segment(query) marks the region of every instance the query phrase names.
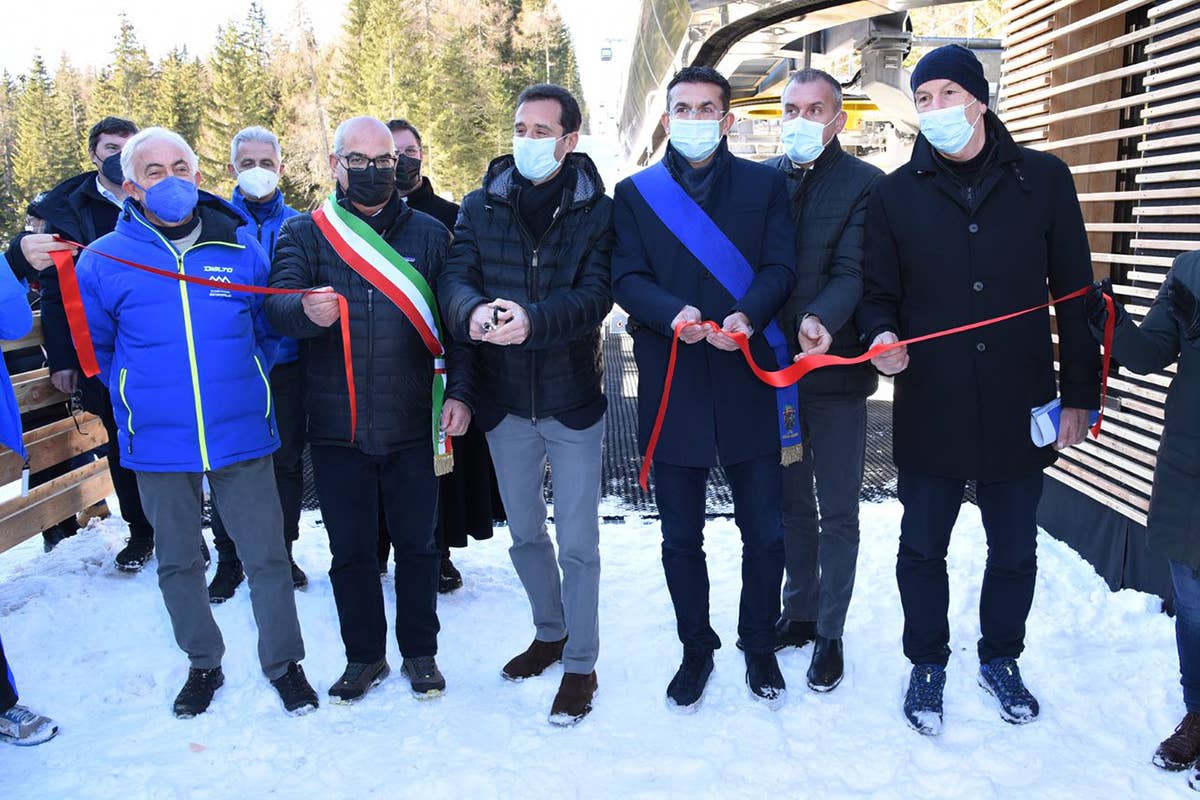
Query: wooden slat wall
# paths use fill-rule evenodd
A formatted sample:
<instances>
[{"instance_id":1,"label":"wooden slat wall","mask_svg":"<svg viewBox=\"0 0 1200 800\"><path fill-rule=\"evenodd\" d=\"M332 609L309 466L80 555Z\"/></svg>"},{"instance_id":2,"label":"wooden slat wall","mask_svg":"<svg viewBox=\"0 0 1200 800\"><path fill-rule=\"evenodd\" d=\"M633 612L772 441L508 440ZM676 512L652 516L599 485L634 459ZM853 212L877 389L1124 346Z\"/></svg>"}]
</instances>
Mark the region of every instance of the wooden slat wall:
<instances>
[{"instance_id":1,"label":"wooden slat wall","mask_svg":"<svg viewBox=\"0 0 1200 800\"><path fill-rule=\"evenodd\" d=\"M1012 0L1005 7L1005 43L999 111L1019 143L1062 157L1072 169L1087 225L1096 277L1112 276L1119 297L1136 319L1145 315L1175 255L1200 247L1200 42L1200 0ZM1047 474L1144 525L1167 388L1174 373L1173 367L1157 375L1139 376L1121 368L1110 380L1110 403L1102 436L1064 454Z\"/></svg>"}]
</instances>

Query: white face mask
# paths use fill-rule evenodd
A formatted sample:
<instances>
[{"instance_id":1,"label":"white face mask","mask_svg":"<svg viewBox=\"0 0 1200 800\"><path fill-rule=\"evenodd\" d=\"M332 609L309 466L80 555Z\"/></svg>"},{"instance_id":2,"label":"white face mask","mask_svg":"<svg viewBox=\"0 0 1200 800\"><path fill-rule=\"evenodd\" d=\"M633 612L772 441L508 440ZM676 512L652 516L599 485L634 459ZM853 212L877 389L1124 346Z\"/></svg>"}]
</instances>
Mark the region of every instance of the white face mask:
<instances>
[{"instance_id":1,"label":"white face mask","mask_svg":"<svg viewBox=\"0 0 1200 800\"><path fill-rule=\"evenodd\" d=\"M669 136L671 145L686 159L691 162L699 162L709 157L718 148L722 136L720 128L721 120L707 120L679 119L671 118Z\"/></svg>"},{"instance_id":2,"label":"white face mask","mask_svg":"<svg viewBox=\"0 0 1200 800\"><path fill-rule=\"evenodd\" d=\"M277 187L279 179L278 173L260 166L251 168L237 173L237 185L245 196L255 199L265 198L272 195Z\"/></svg>"},{"instance_id":3,"label":"white face mask","mask_svg":"<svg viewBox=\"0 0 1200 800\"><path fill-rule=\"evenodd\" d=\"M523 177L532 182L542 181L553 173L561 165L561 160L555 158L555 150L559 138L532 138L520 136L513 136L513 154L517 169Z\"/></svg>"},{"instance_id":4,"label":"white face mask","mask_svg":"<svg viewBox=\"0 0 1200 800\"><path fill-rule=\"evenodd\" d=\"M824 125L798 116L792 119L781 121L781 141L790 160L798 164L807 164L816 160L824 150L826 143L824 139L825 129L837 119L837 117Z\"/></svg>"},{"instance_id":5,"label":"white face mask","mask_svg":"<svg viewBox=\"0 0 1200 800\"><path fill-rule=\"evenodd\" d=\"M918 115L921 132L933 147L941 153L952 155L963 150L970 141L974 133L975 127L982 118L982 112L973 123L967 121L966 110L979 101L975 100L968 104L948 107L931 111L923 112Z\"/></svg>"}]
</instances>

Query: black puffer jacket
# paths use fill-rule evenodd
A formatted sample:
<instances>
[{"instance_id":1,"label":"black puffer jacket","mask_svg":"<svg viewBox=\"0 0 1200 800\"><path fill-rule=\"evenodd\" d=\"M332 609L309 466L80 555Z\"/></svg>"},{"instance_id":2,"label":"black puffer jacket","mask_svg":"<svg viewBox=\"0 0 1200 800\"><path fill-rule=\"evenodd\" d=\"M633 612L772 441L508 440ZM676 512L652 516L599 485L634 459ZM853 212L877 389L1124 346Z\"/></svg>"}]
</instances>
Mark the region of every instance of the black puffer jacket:
<instances>
[{"instance_id":1,"label":"black puffer jacket","mask_svg":"<svg viewBox=\"0 0 1200 800\"><path fill-rule=\"evenodd\" d=\"M550 417L597 403L602 393L602 358L599 326L611 307L610 256L612 245L612 200L604 195L603 183L592 161L585 154L569 153L564 164L578 173L573 191L564 191L560 209L540 242L533 242L515 212L514 161L510 155L492 161L480 189L469 193L463 202L439 290L447 326L460 341L469 341L469 318L473 309L498 297L518 302L530 316L531 328L528 339L519 346L481 345L478 372L480 425L486 430L495 425L507 412L527 418Z\"/></svg>"},{"instance_id":2,"label":"black puffer jacket","mask_svg":"<svg viewBox=\"0 0 1200 800\"><path fill-rule=\"evenodd\" d=\"M349 411L340 326L318 327L305 316L299 295L268 296L266 303L268 318L277 331L300 340L300 360L305 368L305 406L308 418L308 440L313 443L355 446L367 454L380 455L430 441L432 359L416 330L399 309L344 263L306 212L285 222L277 243L269 283L271 287L302 288L330 286L348 299L350 317L354 374L357 393L357 424L353 445L349 440ZM393 203L380 214L394 214L395 220L381 231L384 239L435 287L450 238L445 228L433 218L405 206L393 195ZM471 352L447 340L447 396L471 404L469 370L463 366Z\"/></svg>"},{"instance_id":3,"label":"black puffer jacket","mask_svg":"<svg viewBox=\"0 0 1200 800\"><path fill-rule=\"evenodd\" d=\"M794 166L786 154L766 162L785 173L796 232L798 278L796 286L777 318L794 354L800 352L796 333L805 314L817 315L834 337L829 353L850 358L865 352L852 316L863 290L864 232L867 204L873 186L884 175L880 169L843 151L835 137L809 169ZM798 386L801 395L866 397L876 390L878 377L870 363L852 366L823 368L805 377Z\"/></svg>"}]
</instances>

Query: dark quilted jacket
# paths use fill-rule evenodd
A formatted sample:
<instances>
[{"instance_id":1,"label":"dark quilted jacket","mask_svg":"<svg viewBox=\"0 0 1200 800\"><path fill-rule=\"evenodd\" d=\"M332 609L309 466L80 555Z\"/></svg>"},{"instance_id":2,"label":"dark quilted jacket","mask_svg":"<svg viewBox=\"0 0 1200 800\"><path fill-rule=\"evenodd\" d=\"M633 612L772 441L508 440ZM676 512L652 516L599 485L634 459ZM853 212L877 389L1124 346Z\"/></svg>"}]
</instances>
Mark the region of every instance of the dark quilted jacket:
<instances>
[{"instance_id":1,"label":"dark quilted jacket","mask_svg":"<svg viewBox=\"0 0 1200 800\"><path fill-rule=\"evenodd\" d=\"M345 264L317 228L308 212L288 220L280 231L268 285L285 288L332 287L347 298L349 304L354 375L357 394L357 423L354 445L367 454L380 455L431 441L432 359L417 332L400 310ZM339 323L323 329L311 322L303 312L300 295L269 296L266 303L269 321L280 333L300 340L300 361L305 367L305 402L309 442L349 446L349 407ZM434 288L444 260L449 238L446 228L431 217L403 206L394 222L384 232L385 240L420 271ZM469 350L451 342L447 344L447 396L470 403Z\"/></svg>"},{"instance_id":2,"label":"dark quilted jacket","mask_svg":"<svg viewBox=\"0 0 1200 800\"><path fill-rule=\"evenodd\" d=\"M597 402L602 390L601 322L611 307L610 256L612 245L612 200L604 195L603 183L592 161L585 154L569 153L565 162L578 173L573 193L565 191L559 213L539 243L532 240L517 217L510 194L515 167L511 155L492 161L480 189L469 193L463 202L439 290L447 325L461 341L468 341L469 316L475 307L499 297L519 303L528 313L532 326L528 339L519 346L480 345L478 378L481 426L487 427L486 417L502 412L530 418L555 416Z\"/></svg>"}]
</instances>

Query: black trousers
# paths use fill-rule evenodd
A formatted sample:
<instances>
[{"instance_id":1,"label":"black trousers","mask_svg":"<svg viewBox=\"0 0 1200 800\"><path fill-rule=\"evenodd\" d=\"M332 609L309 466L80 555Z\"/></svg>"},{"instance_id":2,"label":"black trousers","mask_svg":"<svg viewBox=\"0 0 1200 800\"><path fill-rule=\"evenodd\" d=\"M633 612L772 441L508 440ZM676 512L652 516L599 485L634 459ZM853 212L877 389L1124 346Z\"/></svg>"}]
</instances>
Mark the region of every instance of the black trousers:
<instances>
[{"instance_id":1,"label":"black trousers","mask_svg":"<svg viewBox=\"0 0 1200 800\"><path fill-rule=\"evenodd\" d=\"M742 586L739 611L738 634L748 652L771 652L775 641L774 626L780 615L780 589L784 568L784 546L782 520L782 475L778 453L724 466L734 499L735 521L742 538ZM709 581L703 544L708 469L677 466L654 461L655 495L661 520L663 568L676 615L678 634L686 652L713 651L722 644L709 622Z\"/></svg>"},{"instance_id":2,"label":"black trousers","mask_svg":"<svg viewBox=\"0 0 1200 800\"><path fill-rule=\"evenodd\" d=\"M952 529L962 504L965 481L900 470L899 475L899 497L904 507L896 572L904 615L903 647L905 655L913 664L946 664L950 655L948 614L949 592L946 558ZM1024 647L1025 623L1033 601L1036 577L1036 510L1042 494L1043 478L1041 471L1013 480L976 486L976 497L986 534L988 552L979 605L981 637L977 646L981 663L1000 657L1019 657Z\"/></svg>"},{"instance_id":3,"label":"black trousers","mask_svg":"<svg viewBox=\"0 0 1200 800\"><path fill-rule=\"evenodd\" d=\"M5 656L2 639L0 641L0 713L5 712L17 703L18 697L14 678Z\"/></svg>"},{"instance_id":4,"label":"black trousers","mask_svg":"<svg viewBox=\"0 0 1200 800\"><path fill-rule=\"evenodd\" d=\"M427 442L386 456L369 456L353 447L312 445L311 454L316 488L332 556L330 575L348 662L372 662L383 658L386 651L386 623L377 552L379 506L381 498L395 554L396 636L400 651L405 658L436 654L439 625L436 609L440 554L433 541L438 501L438 481L433 472L432 452Z\"/></svg>"},{"instance_id":5,"label":"black trousers","mask_svg":"<svg viewBox=\"0 0 1200 800\"><path fill-rule=\"evenodd\" d=\"M283 513L285 540L289 545L298 539L299 533L298 527L303 497L303 453L306 423L302 392L303 369L298 361L275 366L270 374L272 396L275 406L275 421L281 446L272 454L277 489ZM214 506L212 513L212 529L219 562L232 562L238 560L236 548Z\"/></svg>"}]
</instances>

